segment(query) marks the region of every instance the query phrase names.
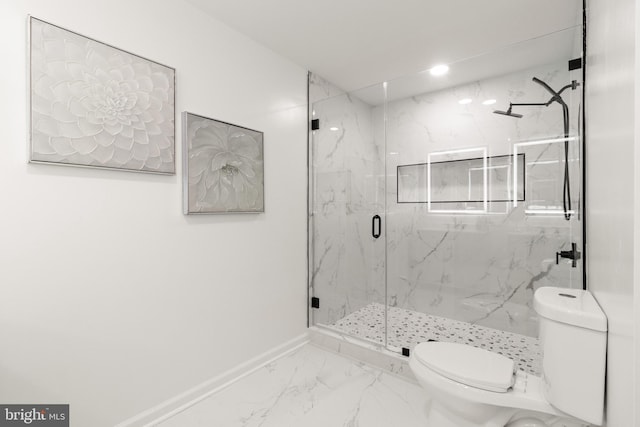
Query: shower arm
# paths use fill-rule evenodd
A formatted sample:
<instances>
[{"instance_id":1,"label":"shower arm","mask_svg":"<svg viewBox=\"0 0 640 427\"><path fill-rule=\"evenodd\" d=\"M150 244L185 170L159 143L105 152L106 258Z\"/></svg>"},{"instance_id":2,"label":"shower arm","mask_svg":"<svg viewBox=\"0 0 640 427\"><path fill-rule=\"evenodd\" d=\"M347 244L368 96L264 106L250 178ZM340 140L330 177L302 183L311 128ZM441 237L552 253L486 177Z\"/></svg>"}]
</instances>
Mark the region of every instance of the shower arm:
<instances>
[{"instance_id":1,"label":"shower arm","mask_svg":"<svg viewBox=\"0 0 640 427\"><path fill-rule=\"evenodd\" d=\"M548 106L554 101L553 97L549 102L543 103L510 103L510 108L514 106L518 106L516 107L523 106Z\"/></svg>"},{"instance_id":2,"label":"shower arm","mask_svg":"<svg viewBox=\"0 0 640 427\"><path fill-rule=\"evenodd\" d=\"M517 107L524 106L542 106L546 107L550 106L554 102L558 102L562 106L564 115L567 115L568 111L568 106L561 96L562 92L569 88L575 89L579 84L575 80L570 84L565 86L557 92L550 88L547 84L540 80L534 77L533 80L542 85L553 94L551 99L545 103L510 103L509 111L511 111L511 108L515 106ZM565 127L565 138L568 137L568 132L566 124Z\"/></svg>"},{"instance_id":3,"label":"shower arm","mask_svg":"<svg viewBox=\"0 0 640 427\"><path fill-rule=\"evenodd\" d=\"M566 89L570 88L573 90L575 90L581 84L574 80L569 84L560 89L557 93L559 95L561 95Z\"/></svg>"},{"instance_id":4,"label":"shower arm","mask_svg":"<svg viewBox=\"0 0 640 427\"><path fill-rule=\"evenodd\" d=\"M566 116L568 115L568 106L560 96L560 93L573 85L569 85L564 87L561 91L554 95L548 102L544 103L510 103L509 111L511 111L511 108L515 106L517 107L524 106L542 106L546 107L550 106L554 102L558 102L562 106L563 110L563 115ZM566 122L564 131L566 139L568 136L568 127Z\"/></svg>"},{"instance_id":5,"label":"shower arm","mask_svg":"<svg viewBox=\"0 0 640 427\"><path fill-rule=\"evenodd\" d=\"M558 92L554 91L550 86L543 81L535 77L532 80L537 83L544 87L546 90L552 94L551 98L548 102L544 103L510 103L509 111L511 111L511 108L515 106L517 107L524 106L542 106L547 107L553 103L554 101L559 103L563 108L565 116L568 112L568 106L562 98L561 95L565 90L570 88L574 90L580 85L575 79L569 84L560 89ZM567 132L565 128L565 138Z\"/></svg>"}]
</instances>

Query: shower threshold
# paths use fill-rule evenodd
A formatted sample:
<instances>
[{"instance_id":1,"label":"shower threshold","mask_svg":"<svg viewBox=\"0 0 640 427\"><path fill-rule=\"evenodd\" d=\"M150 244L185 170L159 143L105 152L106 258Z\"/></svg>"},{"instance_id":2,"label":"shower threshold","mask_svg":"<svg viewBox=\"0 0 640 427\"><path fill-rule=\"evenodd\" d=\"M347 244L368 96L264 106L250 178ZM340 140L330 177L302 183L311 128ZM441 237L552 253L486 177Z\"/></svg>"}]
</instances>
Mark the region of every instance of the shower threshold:
<instances>
[{"instance_id":1,"label":"shower threshold","mask_svg":"<svg viewBox=\"0 0 640 427\"><path fill-rule=\"evenodd\" d=\"M541 353L539 343L537 338L482 326L396 307L388 307L388 326L387 347L392 350L399 350L403 348L413 349L418 343L430 340L460 343L486 349L513 359L518 369L537 376L541 375ZM340 319L328 327L344 334L382 344L385 338L385 304L372 303Z\"/></svg>"}]
</instances>

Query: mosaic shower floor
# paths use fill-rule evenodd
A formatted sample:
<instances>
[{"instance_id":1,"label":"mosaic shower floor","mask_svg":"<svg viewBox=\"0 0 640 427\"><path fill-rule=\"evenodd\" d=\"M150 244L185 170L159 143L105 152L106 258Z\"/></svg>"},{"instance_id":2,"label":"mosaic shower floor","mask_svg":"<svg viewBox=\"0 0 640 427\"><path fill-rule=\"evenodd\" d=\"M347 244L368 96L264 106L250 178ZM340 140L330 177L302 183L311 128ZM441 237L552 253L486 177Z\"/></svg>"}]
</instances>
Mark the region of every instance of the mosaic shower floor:
<instances>
[{"instance_id":1,"label":"mosaic shower floor","mask_svg":"<svg viewBox=\"0 0 640 427\"><path fill-rule=\"evenodd\" d=\"M422 313L396 307L389 307L388 347L399 349L403 347L412 349L418 343L430 340L462 343L473 346L486 349L510 358L516 363L517 368L537 376L541 375L541 353L538 339L527 336ZM384 344L385 305L377 303L372 303L339 320L329 327L343 333L360 338Z\"/></svg>"}]
</instances>

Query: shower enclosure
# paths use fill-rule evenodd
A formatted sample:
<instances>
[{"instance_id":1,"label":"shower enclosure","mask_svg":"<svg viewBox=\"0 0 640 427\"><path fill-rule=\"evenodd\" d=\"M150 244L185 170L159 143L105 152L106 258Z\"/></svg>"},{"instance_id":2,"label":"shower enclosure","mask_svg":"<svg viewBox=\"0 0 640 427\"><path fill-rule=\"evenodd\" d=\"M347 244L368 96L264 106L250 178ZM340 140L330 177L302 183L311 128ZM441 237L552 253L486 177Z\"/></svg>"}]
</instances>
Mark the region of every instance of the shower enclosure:
<instances>
[{"instance_id":1,"label":"shower enclosure","mask_svg":"<svg viewBox=\"0 0 640 427\"><path fill-rule=\"evenodd\" d=\"M319 76L310 73L309 250L310 323L407 354L418 342L430 340L455 341L490 349L514 358L521 369L538 374L537 319L532 307L534 291L540 286L583 287L583 252L581 133L583 71L574 59L582 57L582 27L577 27L514 45L484 55L451 63L449 75L436 77L426 72L346 93Z\"/></svg>"}]
</instances>

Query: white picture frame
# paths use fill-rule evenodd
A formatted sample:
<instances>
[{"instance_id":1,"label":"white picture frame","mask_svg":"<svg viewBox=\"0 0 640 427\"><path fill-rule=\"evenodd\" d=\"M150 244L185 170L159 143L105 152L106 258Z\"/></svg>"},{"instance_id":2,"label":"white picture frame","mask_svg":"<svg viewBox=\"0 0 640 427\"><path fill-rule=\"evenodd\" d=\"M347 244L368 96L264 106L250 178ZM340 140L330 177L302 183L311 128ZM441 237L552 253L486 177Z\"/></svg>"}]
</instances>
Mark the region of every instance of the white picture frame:
<instances>
[{"instance_id":1,"label":"white picture frame","mask_svg":"<svg viewBox=\"0 0 640 427\"><path fill-rule=\"evenodd\" d=\"M183 111L182 116L183 142L183 195L184 214L258 213L264 212L264 155L263 132Z\"/></svg>"},{"instance_id":2,"label":"white picture frame","mask_svg":"<svg viewBox=\"0 0 640 427\"><path fill-rule=\"evenodd\" d=\"M161 64L30 16L29 21L29 46L30 162L72 166L92 167L163 174L175 174L175 69Z\"/></svg>"}]
</instances>

